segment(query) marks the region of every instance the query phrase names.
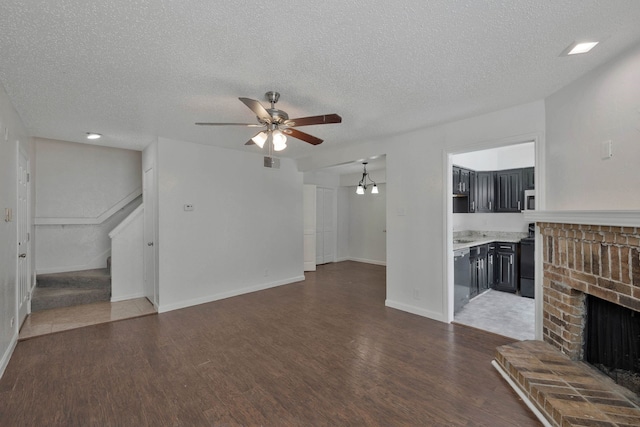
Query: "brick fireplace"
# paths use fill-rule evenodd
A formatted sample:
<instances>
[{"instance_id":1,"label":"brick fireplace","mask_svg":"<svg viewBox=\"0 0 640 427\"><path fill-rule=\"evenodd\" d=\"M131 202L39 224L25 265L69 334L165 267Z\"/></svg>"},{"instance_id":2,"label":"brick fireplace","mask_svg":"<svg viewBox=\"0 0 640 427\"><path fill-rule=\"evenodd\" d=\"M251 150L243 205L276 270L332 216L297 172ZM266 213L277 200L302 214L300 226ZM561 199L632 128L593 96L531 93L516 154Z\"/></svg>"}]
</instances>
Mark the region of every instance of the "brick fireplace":
<instances>
[{"instance_id":1,"label":"brick fireplace","mask_svg":"<svg viewBox=\"0 0 640 427\"><path fill-rule=\"evenodd\" d=\"M640 229L636 227L607 226L554 223L538 223L543 245L543 339L574 360L582 360L583 336L585 313L585 295L588 294L640 312Z\"/></svg>"},{"instance_id":2,"label":"brick fireplace","mask_svg":"<svg viewBox=\"0 0 640 427\"><path fill-rule=\"evenodd\" d=\"M541 298L542 327L542 341L523 341L498 348L494 365L544 424L550 426L612 425L617 426L640 425L640 396L615 384L611 379L583 362L583 358L588 294L640 313L640 211L612 212L539 212L524 216L537 225L539 250L537 262L542 265L542 281L535 298Z\"/></svg>"}]
</instances>

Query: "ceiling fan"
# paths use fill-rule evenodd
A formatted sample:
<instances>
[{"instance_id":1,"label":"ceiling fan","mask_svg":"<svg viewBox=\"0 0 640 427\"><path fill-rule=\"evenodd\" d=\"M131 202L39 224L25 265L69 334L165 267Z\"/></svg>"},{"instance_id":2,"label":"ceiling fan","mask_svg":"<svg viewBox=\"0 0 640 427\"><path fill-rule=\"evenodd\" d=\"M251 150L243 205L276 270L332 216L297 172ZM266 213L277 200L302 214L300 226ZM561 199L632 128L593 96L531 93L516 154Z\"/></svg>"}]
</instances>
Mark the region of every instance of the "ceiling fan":
<instances>
[{"instance_id":1,"label":"ceiling fan","mask_svg":"<svg viewBox=\"0 0 640 427\"><path fill-rule=\"evenodd\" d=\"M265 93L266 100L271 103L271 108L265 108L256 100L241 97L238 99L256 114L258 122L257 124L242 123L206 123L200 122L194 124L209 126L230 126L263 127L267 129L261 131L244 144L249 145L256 144L262 149L270 134L271 136L273 150L280 151L286 148L286 135L299 139L313 145L317 145L323 142L323 140L296 129L296 127L321 124L342 123L342 118L337 114L333 114L313 116L291 119L286 112L275 108L275 104L279 101L280 94L274 91L270 91Z\"/></svg>"}]
</instances>

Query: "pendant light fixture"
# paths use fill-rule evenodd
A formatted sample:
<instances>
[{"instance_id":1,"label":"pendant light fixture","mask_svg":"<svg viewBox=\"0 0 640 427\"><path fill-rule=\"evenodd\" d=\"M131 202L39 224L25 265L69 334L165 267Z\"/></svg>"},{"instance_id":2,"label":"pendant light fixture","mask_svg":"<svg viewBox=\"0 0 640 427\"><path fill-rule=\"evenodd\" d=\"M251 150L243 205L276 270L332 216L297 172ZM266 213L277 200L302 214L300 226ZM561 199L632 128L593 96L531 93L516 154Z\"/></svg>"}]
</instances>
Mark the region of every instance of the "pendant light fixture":
<instances>
[{"instance_id":1,"label":"pendant light fixture","mask_svg":"<svg viewBox=\"0 0 640 427\"><path fill-rule=\"evenodd\" d=\"M356 191L357 194L365 194L365 190L372 185L371 194L379 194L378 190L377 185L370 177L366 169L367 162L363 162L364 171L363 172L362 178L359 182ZM371 183L367 183L368 180Z\"/></svg>"}]
</instances>

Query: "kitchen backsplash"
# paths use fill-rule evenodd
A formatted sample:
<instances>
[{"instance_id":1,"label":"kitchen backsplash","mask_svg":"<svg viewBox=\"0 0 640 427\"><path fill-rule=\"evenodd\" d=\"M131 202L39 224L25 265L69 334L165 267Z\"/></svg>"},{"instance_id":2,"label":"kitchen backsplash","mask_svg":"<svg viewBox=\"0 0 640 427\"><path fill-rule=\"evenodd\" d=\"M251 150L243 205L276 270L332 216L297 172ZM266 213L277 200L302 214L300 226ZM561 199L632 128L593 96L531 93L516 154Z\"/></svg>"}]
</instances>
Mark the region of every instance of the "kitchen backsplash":
<instances>
[{"instance_id":1,"label":"kitchen backsplash","mask_svg":"<svg viewBox=\"0 0 640 427\"><path fill-rule=\"evenodd\" d=\"M527 232L528 228L528 223L524 218L523 213L455 213L452 216L452 228L454 232L458 231L471 230L503 231L512 232Z\"/></svg>"}]
</instances>

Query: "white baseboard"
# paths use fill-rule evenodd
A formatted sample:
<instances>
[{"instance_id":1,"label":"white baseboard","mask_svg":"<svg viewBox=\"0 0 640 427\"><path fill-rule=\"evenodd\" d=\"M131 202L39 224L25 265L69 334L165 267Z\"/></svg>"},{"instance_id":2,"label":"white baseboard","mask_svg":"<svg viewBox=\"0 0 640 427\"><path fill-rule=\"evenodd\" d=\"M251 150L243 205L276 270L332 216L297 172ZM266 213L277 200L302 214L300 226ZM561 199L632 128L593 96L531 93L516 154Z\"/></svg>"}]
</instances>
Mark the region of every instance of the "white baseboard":
<instances>
[{"instance_id":1,"label":"white baseboard","mask_svg":"<svg viewBox=\"0 0 640 427\"><path fill-rule=\"evenodd\" d=\"M4 353L0 362L0 378L2 378L8 364L17 344L18 340L18 335L19 334L15 333L10 342L8 347Z\"/></svg>"},{"instance_id":2,"label":"white baseboard","mask_svg":"<svg viewBox=\"0 0 640 427\"><path fill-rule=\"evenodd\" d=\"M441 322L448 323L443 313L426 310L422 308L395 301L390 300L386 299L384 304L388 307L414 314Z\"/></svg>"},{"instance_id":3,"label":"white baseboard","mask_svg":"<svg viewBox=\"0 0 640 427\"><path fill-rule=\"evenodd\" d=\"M116 297L112 296L110 301L112 302L116 302L134 299L146 297L146 296L142 291L141 293L137 293L133 294L116 296Z\"/></svg>"},{"instance_id":4,"label":"white baseboard","mask_svg":"<svg viewBox=\"0 0 640 427\"><path fill-rule=\"evenodd\" d=\"M492 365L500 374L525 403L538 419L545 427L553 427L546 418L537 408L524 392L520 388L509 376L502 368L495 359L491 363Z\"/></svg>"},{"instance_id":5,"label":"white baseboard","mask_svg":"<svg viewBox=\"0 0 640 427\"><path fill-rule=\"evenodd\" d=\"M355 258L351 257L346 259L351 261L365 263L376 265L386 266L386 261L370 260L371 259Z\"/></svg>"},{"instance_id":6,"label":"white baseboard","mask_svg":"<svg viewBox=\"0 0 640 427\"><path fill-rule=\"evenodd\" d=\"M170 311L189 307L228 298L244 294L258 291L305 280L304 275L257 285L226 292L193 299L164 305L160 304L157 308L158 313L162 313Z\"/></svg>"}]
</instances>

